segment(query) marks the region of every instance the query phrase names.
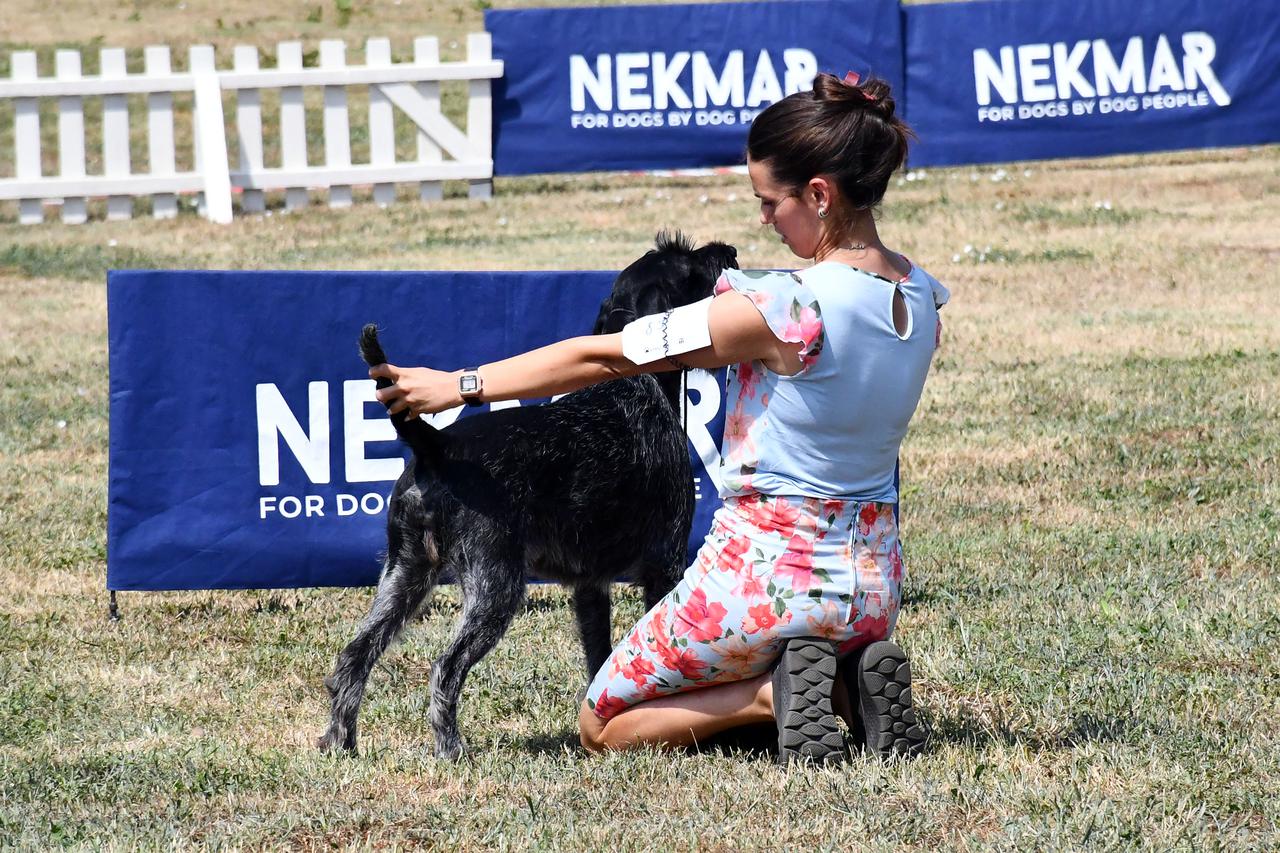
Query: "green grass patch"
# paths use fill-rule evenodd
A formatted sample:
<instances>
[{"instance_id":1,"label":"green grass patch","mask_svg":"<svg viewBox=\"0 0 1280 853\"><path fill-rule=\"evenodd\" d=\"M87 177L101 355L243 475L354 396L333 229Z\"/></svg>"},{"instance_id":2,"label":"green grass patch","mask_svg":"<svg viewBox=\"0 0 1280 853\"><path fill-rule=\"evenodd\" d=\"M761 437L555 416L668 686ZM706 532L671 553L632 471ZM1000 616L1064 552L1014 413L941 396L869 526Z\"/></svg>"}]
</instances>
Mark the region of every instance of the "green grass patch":
<instances>
[{"instance_id":1,"label":"green grass patch","mask_svg":"<svg viewBox=\"0 0 1280 853\"><path fill-rule=\"evenodd\" d=\"M156 254L125 246L106 246L77 243L43 244L10 243L0 249L0 274L6 273L35 278L53 278L82 281L105 281L107 271L115 269L154 269L181 268L190 265L192 258L170 255Z\"/></svg>"},{"instance_id":2,"label":"green grass patch","mask_svg":"<svg viewBox=\"0 0 1280 853\"><path fill-rule=\"evenodd\" d=\"M1110 201L1095 202L1092 206L1064 207L1041 203L1016 205L1009 210L1009 216L1015 221L1021 223L1036 223L1061 227L1084 227L1124 225L1154 218L1167 218L1169 214L1159 211L1141 208L1115 207Z\"/></svg>"}]
</instances>

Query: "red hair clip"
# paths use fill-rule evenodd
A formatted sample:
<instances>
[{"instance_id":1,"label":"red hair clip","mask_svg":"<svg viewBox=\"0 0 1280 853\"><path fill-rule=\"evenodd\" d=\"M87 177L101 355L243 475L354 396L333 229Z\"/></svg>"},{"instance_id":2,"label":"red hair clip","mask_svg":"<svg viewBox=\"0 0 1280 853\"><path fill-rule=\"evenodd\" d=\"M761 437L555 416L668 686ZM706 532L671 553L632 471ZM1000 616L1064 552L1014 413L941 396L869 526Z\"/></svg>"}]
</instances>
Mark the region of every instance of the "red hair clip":
<instances>
[{"instance_id":1,"label":"red hair clip","mask_svg":"<svg viewBox=\"0 0 1280 853\"><path fill-rule=\"evenodd\" d=\"M856 72L852 71L848 71L843 79L844 84L851 87L857 88L860 81L860 75ZM875 96L861 89L860 91L864 98L870 101L877 100Z\"/></svg>"}]
</instances>

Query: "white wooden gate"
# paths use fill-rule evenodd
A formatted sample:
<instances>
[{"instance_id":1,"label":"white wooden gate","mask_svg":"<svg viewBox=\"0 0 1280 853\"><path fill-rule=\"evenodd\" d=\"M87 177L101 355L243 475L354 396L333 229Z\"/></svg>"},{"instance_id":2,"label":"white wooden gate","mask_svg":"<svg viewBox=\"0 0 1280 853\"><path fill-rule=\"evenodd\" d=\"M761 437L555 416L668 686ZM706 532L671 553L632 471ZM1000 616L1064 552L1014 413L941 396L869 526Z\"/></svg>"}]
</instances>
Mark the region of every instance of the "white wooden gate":
<instances>
[{"instance_id":1,"label":"white wooden gate","mask_svg":"<svg viewBox=\"0 0 1280 853\"><path fill-rule=\"evenodd\" d=\"M102 49L99 76L82 76L79 51L58 50L54 77L38 77L35 52L13 52L10 80L0 80L0 98L14 102L14 178L0 178L0 200L18 200L21 223L41 223L44 203L60 203L64 223L86 222L88 197L107 197L107 218L130 218L135 197L149 196L157 219L177 215L177 193L199 192L201 211L216 223L232 220L232 188L240 191L243 212L265 210L264 190L284 189L286 209L306 206L311 188L327 188L330 207L350 205L353 185L373 185L373 200L384 205L395 201L396 183L417 182L422 200L442 198L442 180L468 180L471 198L489 198L493 189L491 80L502 76L503 64L492 59L488 33L469 35L465 62L441 62L435 37L415 39L413 61L394 63L389 39L369 39L362 65L347 65L344 41L321 41L318 67L304 67L302 42L279 43L274 69L261 69L256 47L236 46L231 69L218 70L212 46L192 46L185 73L172 70L169 47L146 47L142 74L128 74L124 49ZM179 171L175 140L174 93L193 93L193 171ZM369 162L353 163L349 86L368 87ZM304 87L323 87L323 164L308 163ZM85 99L101 97L102 174L86 174ZM269 167L264 163L263 90L278 90L281 164ZM57 174L42 173L40 102L42 98L57 99ZM147 170L131 162L129 95L146 95ZM465 131L442 113L440 85L445 81L468 81ZM397 160L394 108L404 112L418 129L416 158ZM229 128L223 108L223 92L234 92L235 121ZM234 169L228 162L228 134L238 143L239 161Z\"/></svg>"}]
</instances>

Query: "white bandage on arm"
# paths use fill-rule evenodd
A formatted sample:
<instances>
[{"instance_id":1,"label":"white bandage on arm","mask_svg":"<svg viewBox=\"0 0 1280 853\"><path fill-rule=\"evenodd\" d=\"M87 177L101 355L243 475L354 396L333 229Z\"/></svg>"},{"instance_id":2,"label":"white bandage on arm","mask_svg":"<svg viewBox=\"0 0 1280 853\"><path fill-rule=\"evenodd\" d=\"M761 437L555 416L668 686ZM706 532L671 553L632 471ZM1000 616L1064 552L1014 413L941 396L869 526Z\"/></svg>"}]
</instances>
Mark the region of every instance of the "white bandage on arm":
<instances>
[{"instance_id":1,"label":"white bandage on arm","mask_svg":"<svg viewBox=\"0 0 1280 853\"><path fill-rule=\"evenodd\" d=\"M713 296L704 300L663 313L642 317L627 324L621 332L624 356L637 365L644 365L671 356L687 353L710 346L709 311Z\"/></svg>"}]
</instances>

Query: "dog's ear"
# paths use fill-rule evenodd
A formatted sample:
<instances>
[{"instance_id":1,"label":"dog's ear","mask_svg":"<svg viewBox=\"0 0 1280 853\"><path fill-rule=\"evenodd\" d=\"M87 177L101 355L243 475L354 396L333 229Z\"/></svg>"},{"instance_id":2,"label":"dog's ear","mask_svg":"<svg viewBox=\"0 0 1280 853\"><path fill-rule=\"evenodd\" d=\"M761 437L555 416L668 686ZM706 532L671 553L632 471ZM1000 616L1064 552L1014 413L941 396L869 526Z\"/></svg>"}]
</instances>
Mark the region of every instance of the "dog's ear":
<instances>
[{"instance_id":1,"label":"dog's ear","mask_svg":"<svg viewBox=\"0 0 1280 853\"><path fill-rule=\"evenodd\" d=\"M691 276L691 283L698 292L692 301L704 298L712 293L716 281L724 269L738 269L736 250L733 246L719 242L711 242L693 252L698 272Z\"/></svg>"},{"instance_id":2,"label":"dog's ear","mask_svg":"<svg viewBox=\"0 0 1280 853\"><path fill-rule=\"evenodd\" d=\"M737 252L734 246L721 242L713 241L697 249L694 254L700 262L708 266L718 278L719 273L727 268L738 269Z\"/></svg>"},{"instance_id":3,"label":"dog's ear","mask_svg":"<svg viewBox=\"0 0 1280 853\"><path fill-rule=\"evenodd\" d=\"M610 312L612 307L610 299L606 298L602 303L592 330L593 335L607 334L617 330L607 329L607 324L610 317Z\"/></svg>"}]
</instances>

